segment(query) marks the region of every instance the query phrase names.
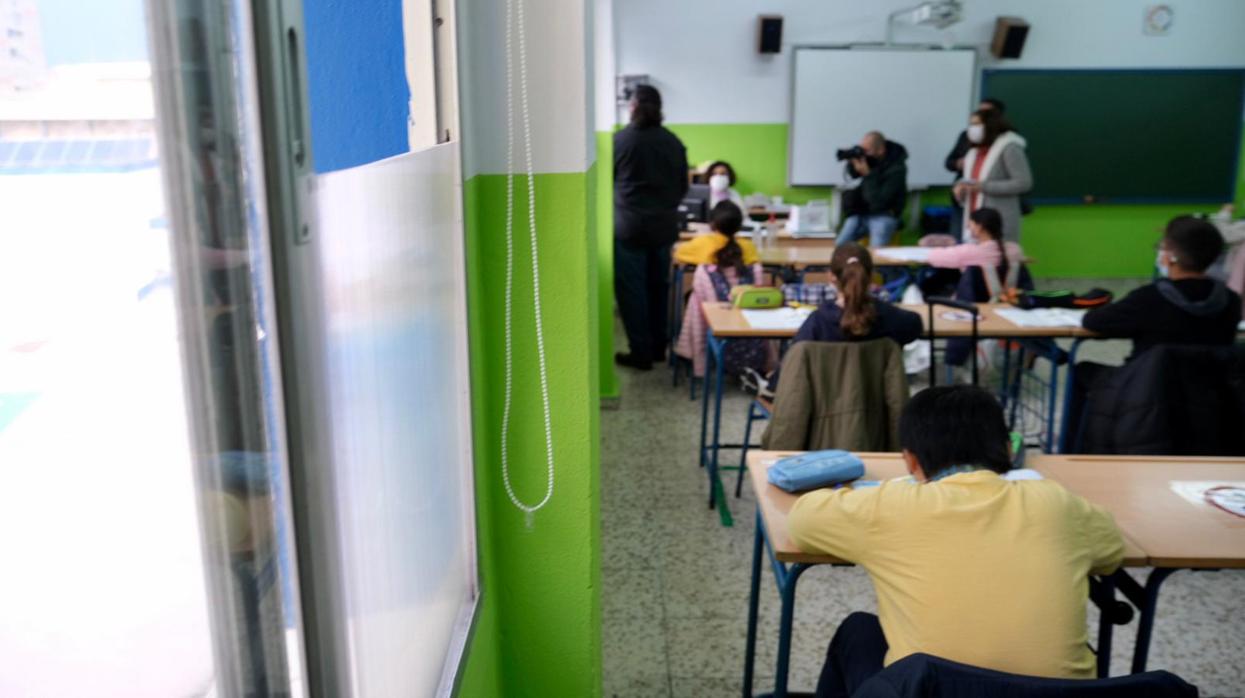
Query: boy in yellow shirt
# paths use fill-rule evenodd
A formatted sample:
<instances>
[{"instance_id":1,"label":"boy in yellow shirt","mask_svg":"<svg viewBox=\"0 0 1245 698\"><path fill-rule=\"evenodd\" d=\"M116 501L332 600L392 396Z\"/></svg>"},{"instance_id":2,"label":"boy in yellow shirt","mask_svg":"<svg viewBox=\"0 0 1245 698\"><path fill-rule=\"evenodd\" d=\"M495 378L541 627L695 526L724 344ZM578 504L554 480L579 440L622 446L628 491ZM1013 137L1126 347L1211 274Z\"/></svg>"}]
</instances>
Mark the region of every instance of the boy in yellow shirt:
<instances>
[{"instance_id":1,"label":"boy in yellow shirt","mask_svg":"<svg viewBox=\"0 0 1245 698\"><path fill-rule=\"evenodd\" d=\"M872 578L880 615L853 613L842 623L830 644L816 695L847 696L885 665L918 652L997 671L1041 677L1094 678L1095 661L1087 645L1088 576L1112 573L1123 561L1124 543L1110 515L1050 480L1007 480L1000 476L1011 468L1008 433L1000 405L990 393L973 386L932 387L912 397L900 418L899 439L911 478L884 482L878 487L813 491L799 498L788 517L792 538L803 551L830 554L863 566Z\"/></svg>"}]
</instances>

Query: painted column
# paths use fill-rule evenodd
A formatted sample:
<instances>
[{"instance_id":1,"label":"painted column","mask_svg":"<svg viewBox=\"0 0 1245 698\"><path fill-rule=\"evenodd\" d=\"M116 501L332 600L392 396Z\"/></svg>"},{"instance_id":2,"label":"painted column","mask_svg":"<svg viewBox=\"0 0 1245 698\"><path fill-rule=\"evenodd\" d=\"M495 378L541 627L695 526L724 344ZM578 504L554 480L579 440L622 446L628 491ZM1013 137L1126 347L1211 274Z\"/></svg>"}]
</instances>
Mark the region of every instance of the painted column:
<instances>
[{"instance_id":1,"label":"painted column","mask_svg":"<svg viewBox=\"0 0 1245 698\"><path fill-rule=\"evenodd\" d=\"M523 118L517 32L509 37L517 70L513 80L515 146L512 159L507 158L506 2L459 4L459 57L470 326L482 604L460 689L461 696L594 696L600 694L599 391L599 259L594 229L595 185L591 108L592 6L587 0L554 3L514 0L525 14L527 118ZM542 308L555 462L554 490L548 505L535 513L530 528L503 485L500 449L507 448L513 494L530 505L543 497L548 473L535 323L524 134L525 120L530 126ZM513 391L508 441L502 443L507 174L514 173Z\"/></svg>"}]
</instances>

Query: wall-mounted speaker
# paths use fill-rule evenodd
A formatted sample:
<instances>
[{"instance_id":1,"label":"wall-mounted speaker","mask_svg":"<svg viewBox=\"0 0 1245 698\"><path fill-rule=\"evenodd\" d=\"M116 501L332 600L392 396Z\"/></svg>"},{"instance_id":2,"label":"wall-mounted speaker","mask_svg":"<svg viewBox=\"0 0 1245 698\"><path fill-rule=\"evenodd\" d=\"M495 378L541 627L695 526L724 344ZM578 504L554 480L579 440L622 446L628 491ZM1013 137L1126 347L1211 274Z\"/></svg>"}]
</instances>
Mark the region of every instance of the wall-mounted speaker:
<instances>
[{"instance_id":1,"label":"wall-mounted speaker","mask_svg":"<svg viewBox=\"0 0 1245 698\"><path fill-rule=\"evenodd\" d=\"M758 51L763 54L775 54L781 52L783 19L782 15L759 15L758 20Z\"/></svg>"},{"instance_id":2,"label":"wall-mounted speaker","mask_svg":"<svg viewBox=\"0 0 1245 698\"><path fill-rule=\"evenodd\" d=\"M1024 20L1018 17L1007 17L1001 16L996 19L996 24L991 49L993 55L997 58L1020 58L1030 25Z\"/></svg>"}]
</instances>

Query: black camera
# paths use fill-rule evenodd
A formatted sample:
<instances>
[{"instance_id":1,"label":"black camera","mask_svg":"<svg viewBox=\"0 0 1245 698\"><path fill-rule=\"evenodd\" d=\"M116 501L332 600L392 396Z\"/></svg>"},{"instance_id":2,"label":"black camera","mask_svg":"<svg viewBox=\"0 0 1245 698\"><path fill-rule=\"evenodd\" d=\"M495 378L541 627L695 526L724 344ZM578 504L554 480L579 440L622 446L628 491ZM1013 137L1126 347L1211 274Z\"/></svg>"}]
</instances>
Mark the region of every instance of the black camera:
<instances>
[{"instance_id":1,"label":"black camera","mask_svg":"<svg viewBox=\"0 0 1245 698\"><path fill-rule=\"evenodd\" d=\"M863 148L859 144L847 149L840 149L836 150L836 157L838 161L842 161L859 158L865 158L866 154Z\"/></svg>"}]
</instances>

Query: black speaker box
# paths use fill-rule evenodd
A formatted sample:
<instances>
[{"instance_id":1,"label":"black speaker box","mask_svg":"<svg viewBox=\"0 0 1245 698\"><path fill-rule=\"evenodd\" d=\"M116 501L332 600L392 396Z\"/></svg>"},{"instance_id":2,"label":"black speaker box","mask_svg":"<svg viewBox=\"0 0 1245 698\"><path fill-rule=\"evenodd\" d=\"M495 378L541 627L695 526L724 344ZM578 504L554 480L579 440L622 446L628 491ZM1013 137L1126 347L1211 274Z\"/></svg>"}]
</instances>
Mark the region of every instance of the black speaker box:
<instances>
[{"instance_id":1,"label":"black speaker box","mask_svg":"<svg viewBox=\"0 0 1245 698\"><path fill-rule=\"evenodd\" d=\"M783 19L781 15L759 15L758 20L758 51L763 54L775 54L781 52Z\"/></svg>"},{"instance_id":2,"label":"black speaker box","mask_svg":"<svg viewBox=\"0 0 1245 698\"><path fill-rule=\"evenodd\" d=\"M1029 24L1024 20L1018 17L1007 17L1001 16L997 18L991 49L993 55L997 58L1020 58L1029 29Z\"/></svg>"}]
</instances>

